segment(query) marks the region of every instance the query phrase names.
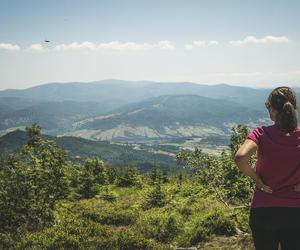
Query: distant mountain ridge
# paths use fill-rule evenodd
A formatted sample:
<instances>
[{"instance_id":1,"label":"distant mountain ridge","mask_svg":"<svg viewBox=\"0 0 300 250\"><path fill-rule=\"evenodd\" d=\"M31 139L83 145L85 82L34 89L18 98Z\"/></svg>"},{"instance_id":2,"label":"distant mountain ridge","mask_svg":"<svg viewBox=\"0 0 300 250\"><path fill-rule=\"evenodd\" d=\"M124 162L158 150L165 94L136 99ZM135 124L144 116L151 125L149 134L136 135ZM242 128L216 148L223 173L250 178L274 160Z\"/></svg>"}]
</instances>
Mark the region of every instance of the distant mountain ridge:
<instances>
[{"instance_id":1,"label":"distant mountain ridge","mask_svg":"<svg viewBox=\"0 0 300 250\"><path fill-rule=\"evenodd\" d=\"M163 95L186 94L194 94L212 98L231 100L255 109L260 108L271 89L258 89L246 87L234 86L226 84L207 85L188 82L167 82L137 81L128 81L109 79L105 80L85 83L80 82L58 83L49 83L21 90L8 89L0 91L0 97L15 97L46 101L62 101L97 102L101 103L108 102L107 105L112 105L110 111L125 104L137 102L152 97ZM299 92L297 87L295 92Z\"/></svg>"},{"instance_id":2,"label":"distant mountain ridge","mask_svg":"<svg viewBox=\"0 0 300 250\"><path fill-rule=\"evenodd\" d=\"M264 103L270 90L266 89L256 89L226 85L227 84L205 85L186 82L179 83L163 83L147 81L126 81L110 79L96 82L86 83L75 82L67 83L51 83L22 90L8 90L0 91L0 133L4 134L11 129L21 128L34 122L38 123L45 128L45 133L55 135L71 135L100 140L110 140L115 139L130 140L169 136L173 137L189 135L198 135L211 132L217 134L224 133L230 125L238 122L256 124L268 118L267 112L264 108Z\"/></svg>"}]
</instances>

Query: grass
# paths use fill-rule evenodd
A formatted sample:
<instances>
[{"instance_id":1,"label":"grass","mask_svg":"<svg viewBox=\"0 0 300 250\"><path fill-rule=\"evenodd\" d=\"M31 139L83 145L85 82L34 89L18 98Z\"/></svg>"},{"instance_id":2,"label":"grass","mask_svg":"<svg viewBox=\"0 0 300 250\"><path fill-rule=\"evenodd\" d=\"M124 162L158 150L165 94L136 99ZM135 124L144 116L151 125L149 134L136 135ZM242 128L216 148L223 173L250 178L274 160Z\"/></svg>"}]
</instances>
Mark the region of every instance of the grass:
<instances>
[{"instance_id":1,"label":"grass","mask_svg":"<svg viewBox=\"0 0 300 250\"><path fill-rule=\"evenodd\" d=\"M253 249L251 237L247 223L247 211L243 210L234 212L229 210L206 193L205 188L187 181L180 184L173 182L164 184L160 187L166 198L165 206L148 209L141 208L146 196L153 186L144 182L141 188L132 187L125 188L110 186L110 191L116 195L114 200L106 200L100 195L95 198L72 201L65 200L58 203L55 213L55 223L51 226L35 232L24 233L15 249L174 249L178 247L197 247L201 249ZM237 234L237 227L249 234Z\"/></svg>"}]
</instances>

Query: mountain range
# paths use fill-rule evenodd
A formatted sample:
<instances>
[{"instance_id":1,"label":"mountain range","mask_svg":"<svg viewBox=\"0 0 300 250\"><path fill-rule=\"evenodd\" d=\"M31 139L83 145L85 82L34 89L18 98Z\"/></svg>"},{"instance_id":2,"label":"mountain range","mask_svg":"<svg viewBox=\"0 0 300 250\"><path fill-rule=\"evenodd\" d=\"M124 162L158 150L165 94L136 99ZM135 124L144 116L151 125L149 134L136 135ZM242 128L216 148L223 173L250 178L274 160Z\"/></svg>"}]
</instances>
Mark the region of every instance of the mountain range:
<instances>
[{"instance_id":1,"label":"mountain range","mask_svg":"<svg viewBox=\"0 0 300 250\"><path fill-rule=\"evenodd\" d=\"M22 90L11 89L0 91L0 135L36 122L41 126L46 134L58 136L68 135L96 140L123 141L142 141L156 139L188 137L194 136L199 137L209 135L228 135L231 125L238 123L243 123L252 126L258 124L270 122L264 103L271 89L260 89L232 86L224 84L212 85L205 85L187 82L177 83L164 83L145 81L124 81L114 79L88 83L50 83Z\"/></svg>"}]
</instances>

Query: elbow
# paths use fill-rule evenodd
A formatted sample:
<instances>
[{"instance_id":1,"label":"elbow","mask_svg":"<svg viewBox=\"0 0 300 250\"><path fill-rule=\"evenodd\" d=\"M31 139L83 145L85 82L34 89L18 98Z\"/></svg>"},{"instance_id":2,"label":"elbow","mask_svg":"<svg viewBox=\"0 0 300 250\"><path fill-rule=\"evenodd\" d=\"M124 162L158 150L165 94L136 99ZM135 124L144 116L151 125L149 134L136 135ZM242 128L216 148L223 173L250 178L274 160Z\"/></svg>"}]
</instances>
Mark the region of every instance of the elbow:
<instances>
[{"instance_id":1,"label":"elbow","mask_svg":"<svg viewBox=\"0 0 300 250\"><path fill-rule=\"evenodd\" d=\"M242 154L236 153L234 157L234 161L238 167L240 166L238 165L242 164L240 163L246 160L247 156Z\"/></svg>"}]
</instances>

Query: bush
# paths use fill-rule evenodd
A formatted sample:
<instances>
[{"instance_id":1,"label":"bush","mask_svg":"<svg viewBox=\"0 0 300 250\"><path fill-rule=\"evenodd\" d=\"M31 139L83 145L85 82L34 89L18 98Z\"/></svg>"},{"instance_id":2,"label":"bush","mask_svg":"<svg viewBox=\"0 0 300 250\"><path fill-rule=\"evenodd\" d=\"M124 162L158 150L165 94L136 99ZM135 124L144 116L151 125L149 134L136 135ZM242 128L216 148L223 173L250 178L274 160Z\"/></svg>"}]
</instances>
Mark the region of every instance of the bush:
<instances>
[{"instance_id":1,"label":"bush","mask_svg":"<svg viewBox=\"0 0 300 250\"><path fill-rule=\"evenodd\" d=\"M184 229L184 231L177 239L179 246L189 247L190 246L196 245L196 244L205 240L209 238L210 232L208 228L203 227L202 222L202 218L198 217L189 222Z\"/></svg>"},{"instance_id":2,"label":"bush","mask_svg":"<svg viewBox=\"0 0 300 250\"><path fill-rule=\"evenodd\" d=\"M101 198L106 201L113 202L115 202L116 201L118 196L116 192L112 191L110 187L108 186L104 186L101 190L99 196Z\"/></svg>"},{"instance_id":3,"label":"bush","mask_svg":"<svg viewBox=\"0 0 300 250\"><path fill-rule=\"evenodd\" d=\"M146 194L145 199L142 204L142 207L145 209L149 209L157 207L161 207L165 205L166 203L166 196L162 190L160 184L157 183L154 188L153 188Z\"/></svg>"},{"instance_id":4,"label":"bush","mask_svg":"<svg viewBox=\"0 0 300 250\"><path fill-rule=\"evenodd\" d=\"M123 226L129 225L134 223L136 219L136 212L130 209L125 210L117 209L113 207L109 208L102 209L96 210L92 211L94 210L83 211L82 214L83 218L91 220L98 223L110 225L120 226L125 225Z\"/></svg>"},{"instance_id":5,"label":"bush","mask_svg":"<svg viewBox=\"0 0 300 250\"><path fill-rule=\"evenodd\" d=\"M117 173L116 185L120 187L129 187L136 186L141 187L142 184L141 177L138 170L136 165L128 165L128 166L120 168L118 174Z\"/></svg>"},{"instance_id":6,"label":"bush","mask_svg":"<svg viewBox=\"0 0 300 250\"><path fill-rule=\"evenodd\" d=\"M118 249L118 237L110 227L101 225L90 221L85 221L75 217L73 217L69 216L65 217L53 227L45 228L38 232L34 233L30 233L25 236L18 245L17 249Z\"/></svg>"},{"instance_id":7,"label":"bush","mask_svg":"<svg viewBox=\"0 0 300 250\"><path fill-rule=\"evenodd\" d=\"M251 231L249 225L249 207L246 207L242 209L236 209L233 214L233 218L235 218L237 223L237 228L238 228L243 231L246 232L250 233Z\"/></svg>"},{"instance_id":8,"label":"bush","mask_svg":"<svg viewBox=\"0 0 300 250\"><path fill-rule=\"evenodd\" d=\"M253 183L250 178L242 173L237 167L233 159L234 155L241 144L245 139L250 130L246 126L240 125L232 127L231 141L230 145L231 153L223 152L221 156L203 153L202 150L195 146L194 152L184 151L176 155L177 159L185 165L193 170L198 178L198 181L212 194L221 202L228 204L229 203L243 203L248 204L252 196L253 190ZM254 167L255 160L253 157L250 162Z\"/></svg>"},{"instance_id":9,"label":"bush","mask_svg":"<svg viewBox=\"0 0 300 250\"><path fill-rule=\"evenodd\" d=\"M118 236L118 245L121 247L118 249L125 250L129 250L154 249L167 249L167 247L164 247L152 240L147 239L142 235L130 229L128 230L123 230L119 231Z\"/></svg>"},{"instance_id":10,"label":"bush","mask_svg":"<svg viewBox=\"0 0 300 250\"><path fill-rule=\"evenodd\" d=\"M107 184L108 180L106 169L104 166L104 162L97 158L95 159L87 159L84 165L84 167L81 175L80 178L79 190L78 191L82 198L91 198L98 194L99 190L101 186Z\"/></svg>"},{"instance_id":11,"label":"bush","mask_svg":"<svg viewBox=\"0 0 300 250\"><path fill-rule=\"evenodd\" d=\"M224 235L228 236L233 235L236 233L235 224L234 220L232 219L227 215L226 215L224 211L220 209L216 209L207 214L204 218L203 223L202 223L204 227L208 228L211 233L217 235Z\"/></svg>"},{"instance_id":12,"label":"bush","mask_svg":"<svg viewBox=\"0 0 300 250\"><path fill-rule=\"evenodd\" d=\"M8 234L10 233L5 234L0 233L0 249L13 249L15 245L15 241L12 235Z\"/></svg>"},{"instance_id":13,"label":"bush","mask_svg":"<svg viewBox=\"0 0 300 250\"><path fill-rule=\"evenodd\" d=\"M121 249L125 250L143 249L168 249L152 240L147 239L141 234L132 230L131 228L123 227L119 229L109 226L100 224L91 220L88 220L78 217L78 214L71 209L68 213L64 210L59 211L62 213L59 217L55 225L37 232L27 234L14 249L91 249L108 249L117 250Z\"/></svg>"},{"instance_id":14,"label":"bush","mask_svg":"<svg viewBox=\"0 0 300 250\"><path fill-rule=\"evenodd\" d=\"M140 216L135 226L146 238L151 238L159 241L165 243L170 242L180 233L183 226L183 222L181 216L176 213L172 213L164 212L160 210L150 210Z\"/></svg>"},{"instance_id":15,"label":"bush","mask_svg":"<svg viewBox=\"0 0 300 250\"><path fill-rule=\"evenodd\" d=\"M30 137L28 144L25 145L20 153L13 155L8 158L0 172L0 212L1 216L0 225L0 232L4 232L8 231L16 233L17 229L22 226L28 230L36 230L44 226L53 221L53 213L56 201L67 196L68 192L68 187L66 179L66 172L68 165L65 152L54 144L52 141L42 139L40 136L40 128L34 124L32 127L27 128L27 132Z\"/></svg>"},{"instance_id":16,"label":"bush","mask_svg":"<svg viewBox=\"0 0 300 250\"><path fill-rule=\"evenodd\" d=\"M207 214L200 216L195 217L190 220L187 224L185 228L184 233L178 237L178 241L179 245L184 246L190 246L206 240L213 234L218 235L227 235L227 236L235 234L235 223L233 219L229 218L225 213L225 212L217 208Z\"/></svg>"},{"instance_id":17,"label":"bush","mask_svg":"<svg viewBox=\"0 0 300 250\"><path fill-rule=\"evenodd\" d=\"M91 221L97 223L108 225L117 226L125 226L133 224L136 220L139 214L136 210L129 208L125 208L119 204L107 202L100 199L93 198L95 199L82 200L75 202L69 202L65 204L61 205L61 206L57 212L59 215L70 214L79 218L86 221Z\"/></svg>"}]
</instances>

